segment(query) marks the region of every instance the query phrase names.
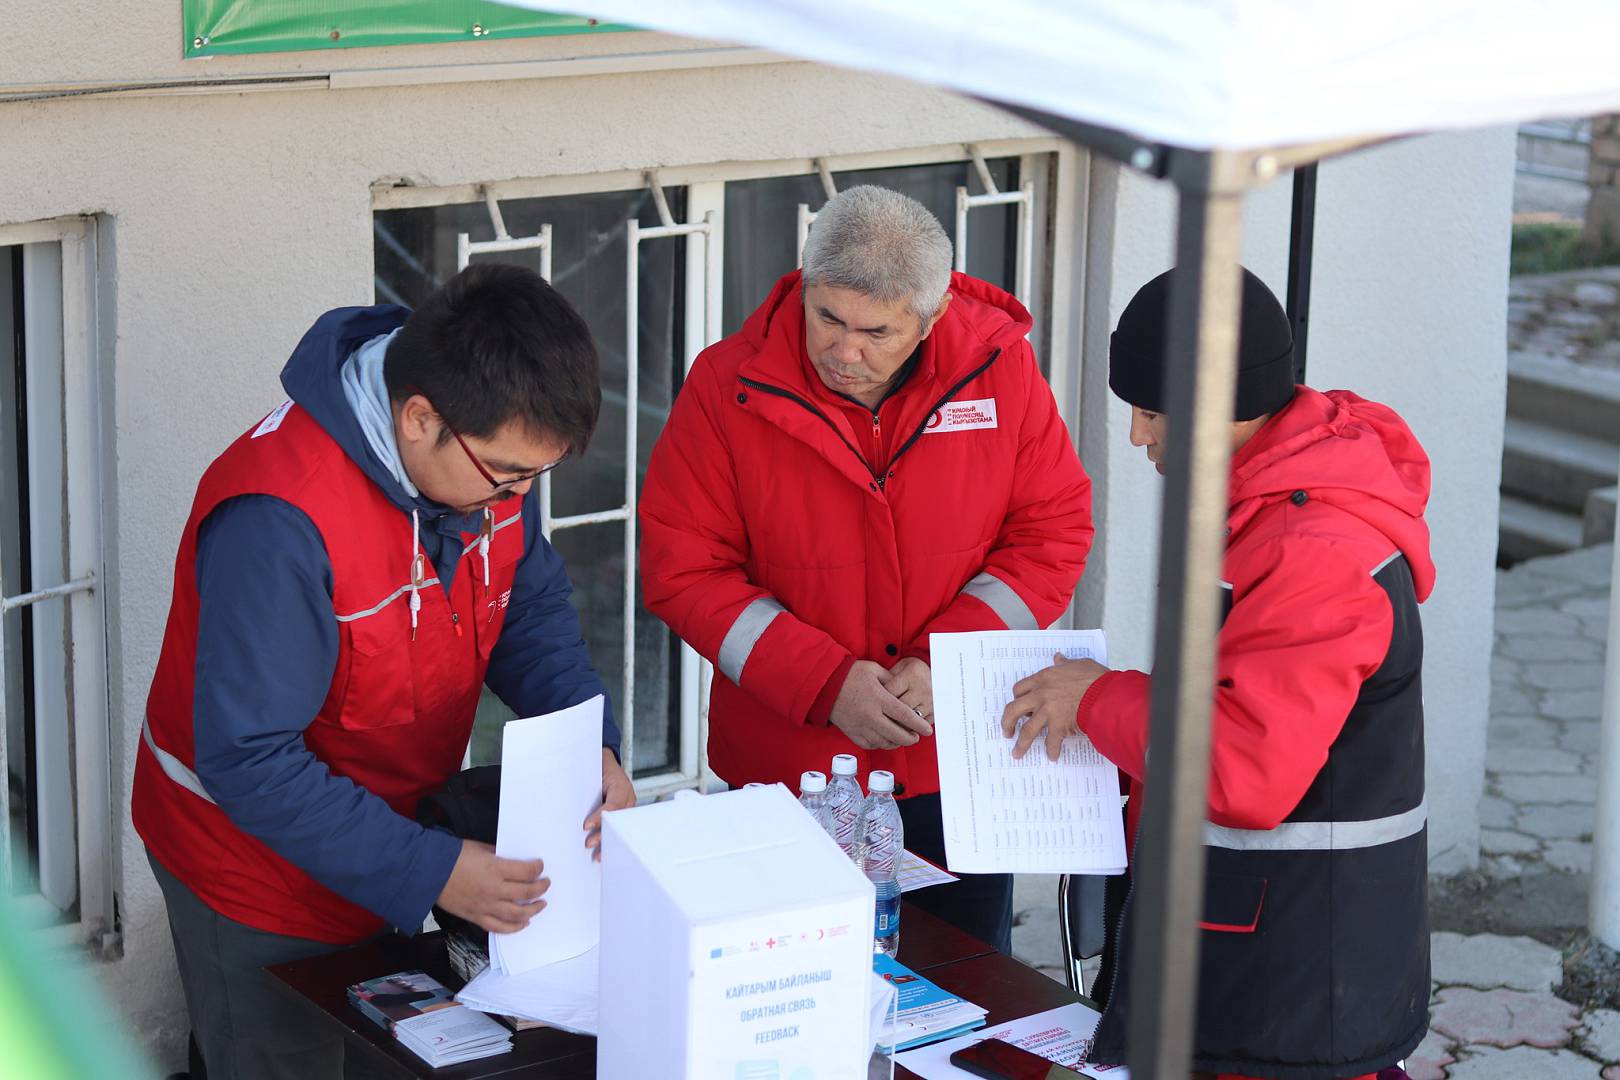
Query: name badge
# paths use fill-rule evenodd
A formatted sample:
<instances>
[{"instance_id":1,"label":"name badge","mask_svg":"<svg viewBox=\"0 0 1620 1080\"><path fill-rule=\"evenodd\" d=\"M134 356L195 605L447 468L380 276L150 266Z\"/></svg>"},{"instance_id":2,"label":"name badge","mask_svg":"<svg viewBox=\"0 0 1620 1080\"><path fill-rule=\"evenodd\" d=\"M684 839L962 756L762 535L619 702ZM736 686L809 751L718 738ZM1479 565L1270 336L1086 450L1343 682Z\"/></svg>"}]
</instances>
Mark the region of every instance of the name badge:
<instances>
[{"instance_id":1,"label":"name badge","mask_svg":"<svg viewBox=\"0 0 1620 1080\"><path fill-rule=\"evenodd\" d=\"M948 402L935 411L926 424L926 433L941 433L964 430L997 428L997 417L996 402L994 398L983 399Z\"/></svg>"}]
</instances>

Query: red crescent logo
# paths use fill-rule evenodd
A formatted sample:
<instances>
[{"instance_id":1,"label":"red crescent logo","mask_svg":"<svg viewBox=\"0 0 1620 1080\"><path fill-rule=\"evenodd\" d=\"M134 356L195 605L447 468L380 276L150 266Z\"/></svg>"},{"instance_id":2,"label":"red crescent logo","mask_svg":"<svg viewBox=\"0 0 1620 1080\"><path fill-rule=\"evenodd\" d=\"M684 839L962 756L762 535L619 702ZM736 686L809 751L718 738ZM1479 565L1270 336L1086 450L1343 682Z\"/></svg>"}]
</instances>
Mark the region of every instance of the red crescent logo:
<instances>
[{"instance_id":1,"label":"red crescent logo","mask_svg":"<svg viewBox=\"0 0 1620 1080\"><path fill-rule=\"evenodd\" d=\"M935 429L941 425L943 421L943 417L942 410L935 410L925 426L929 430Z\"/></svg>"}]
</instances>

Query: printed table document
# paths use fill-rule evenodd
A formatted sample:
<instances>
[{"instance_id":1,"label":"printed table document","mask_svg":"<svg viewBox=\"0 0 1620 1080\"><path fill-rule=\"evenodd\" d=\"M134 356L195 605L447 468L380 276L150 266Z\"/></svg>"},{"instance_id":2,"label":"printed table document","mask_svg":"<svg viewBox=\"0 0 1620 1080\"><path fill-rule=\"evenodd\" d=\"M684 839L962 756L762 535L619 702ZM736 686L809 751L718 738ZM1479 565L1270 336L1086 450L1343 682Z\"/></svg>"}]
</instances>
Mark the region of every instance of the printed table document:
<instances>
[{"instance_id":1,"label":"printed table document","mask_svg":"<svg viewBox=\"0 0 1620 1080\"><path fill-rule=\"evenodd\" d=\"M1124 871L1126 856L1117 769L1082 734L1066 738L1058 762L1048 760L1043 736L1020 761L1011 756L1015 740L1002 735L1001 717L1016 682L1052 665L1054 653L1106 663L1106 638L1101 630L1047 630L935 634L930 637L936 737L948 869L956 873L1069 873L1116 874Z\"/></svg>"},{"instance_id":2,"label":"printed table document","mask_svg":"<svg viewBox=\"0 0 1620 1080\"><path fill-rule=\"evenodd\" d=\"M966 1036L896 1055L894 1061L925 1080L958 1080L972 1075L949 1063L949 1054L989 1038L995 1038L1018 1046L1050 1061L1078 1071L1083 1075L1101 1080L1129 1080L1129 1071L1125 1066L1085 1065L1081 1061L1089 1051L1100 1014L1082 1004L1071 1004L994 1027L985 1028Z\"/></svg>"}]
</instances>

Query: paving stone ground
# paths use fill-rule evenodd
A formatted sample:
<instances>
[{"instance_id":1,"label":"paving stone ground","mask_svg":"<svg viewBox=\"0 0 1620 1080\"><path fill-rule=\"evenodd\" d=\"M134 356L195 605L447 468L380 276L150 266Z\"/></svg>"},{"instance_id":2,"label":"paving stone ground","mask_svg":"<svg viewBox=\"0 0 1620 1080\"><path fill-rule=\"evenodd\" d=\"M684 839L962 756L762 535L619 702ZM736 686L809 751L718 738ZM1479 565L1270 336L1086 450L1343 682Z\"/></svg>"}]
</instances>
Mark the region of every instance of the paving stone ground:
<instances>
[{"instance_id":1,"label":"paving stone ground","mask_svg":"<svg viewBox=\"0 0 1620 1080\"><path fill-rule=\"evenodd\" d=\"M1485 891L1539 882L1558 895L1585 898L1591 859L1602 667L1607 629L1612 546L1605 545L1525 562L1498 574L1495 655L1484 796L1481 802L1481 867ZM1434 988L1430 1033L1406 1064L1414 1080L1620 1080L1620 1012L1565 1002L1554 994L1565 976L1560 949L1520 934L1436 932L1432 940ZM1015 880L1014 955L1061 981L1063 977L1057 918L1057 877L1028 875Z\"/></svg>"}]
</instances>

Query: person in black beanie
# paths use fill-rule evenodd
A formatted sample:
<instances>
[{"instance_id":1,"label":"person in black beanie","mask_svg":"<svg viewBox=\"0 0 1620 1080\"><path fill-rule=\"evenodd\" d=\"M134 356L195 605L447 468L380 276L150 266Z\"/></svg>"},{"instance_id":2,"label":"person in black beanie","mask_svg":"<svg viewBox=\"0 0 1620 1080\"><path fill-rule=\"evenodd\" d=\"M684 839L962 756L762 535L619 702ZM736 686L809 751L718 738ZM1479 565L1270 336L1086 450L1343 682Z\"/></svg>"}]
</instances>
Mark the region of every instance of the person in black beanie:
<instances>
[{"instance_id":1,"label":"person in black beanie","mask_svg":"<svg viewBox=\"0 0 1620 1080\"><path fill-rule=\"evenodd\" d=\"M1244 269L1231 469L1205 838L1207 859L1194 1056L1195 1078L1272 1077L1303 1080L1405 1076L1397 1066L1427 1032L1428 957L1420 604L1435 581L1424 514L1429 491L1429 460L1406 424L1390 409L1346 391L1319 392L1293 383L1292 340L1286 313L1260 279ZM1054 761L1066 736L1081 732L1129 778L1127 827L1134 855L1146 771L1151 675L1058 657L1053 666L1016 684L1002 724L1020 758L1040 739ZM1167 431L1165 333L1174 269L1146 284L1128 305L1110 342L1110 388L1132 407L1131 439L1163 473ZM1107 946L1093 996L1104 1005L1090 1061L1123 1064L1132 996L1154 990L1130 985L1130 873L1107 881Z\"/></svg>"}]
</instances>

